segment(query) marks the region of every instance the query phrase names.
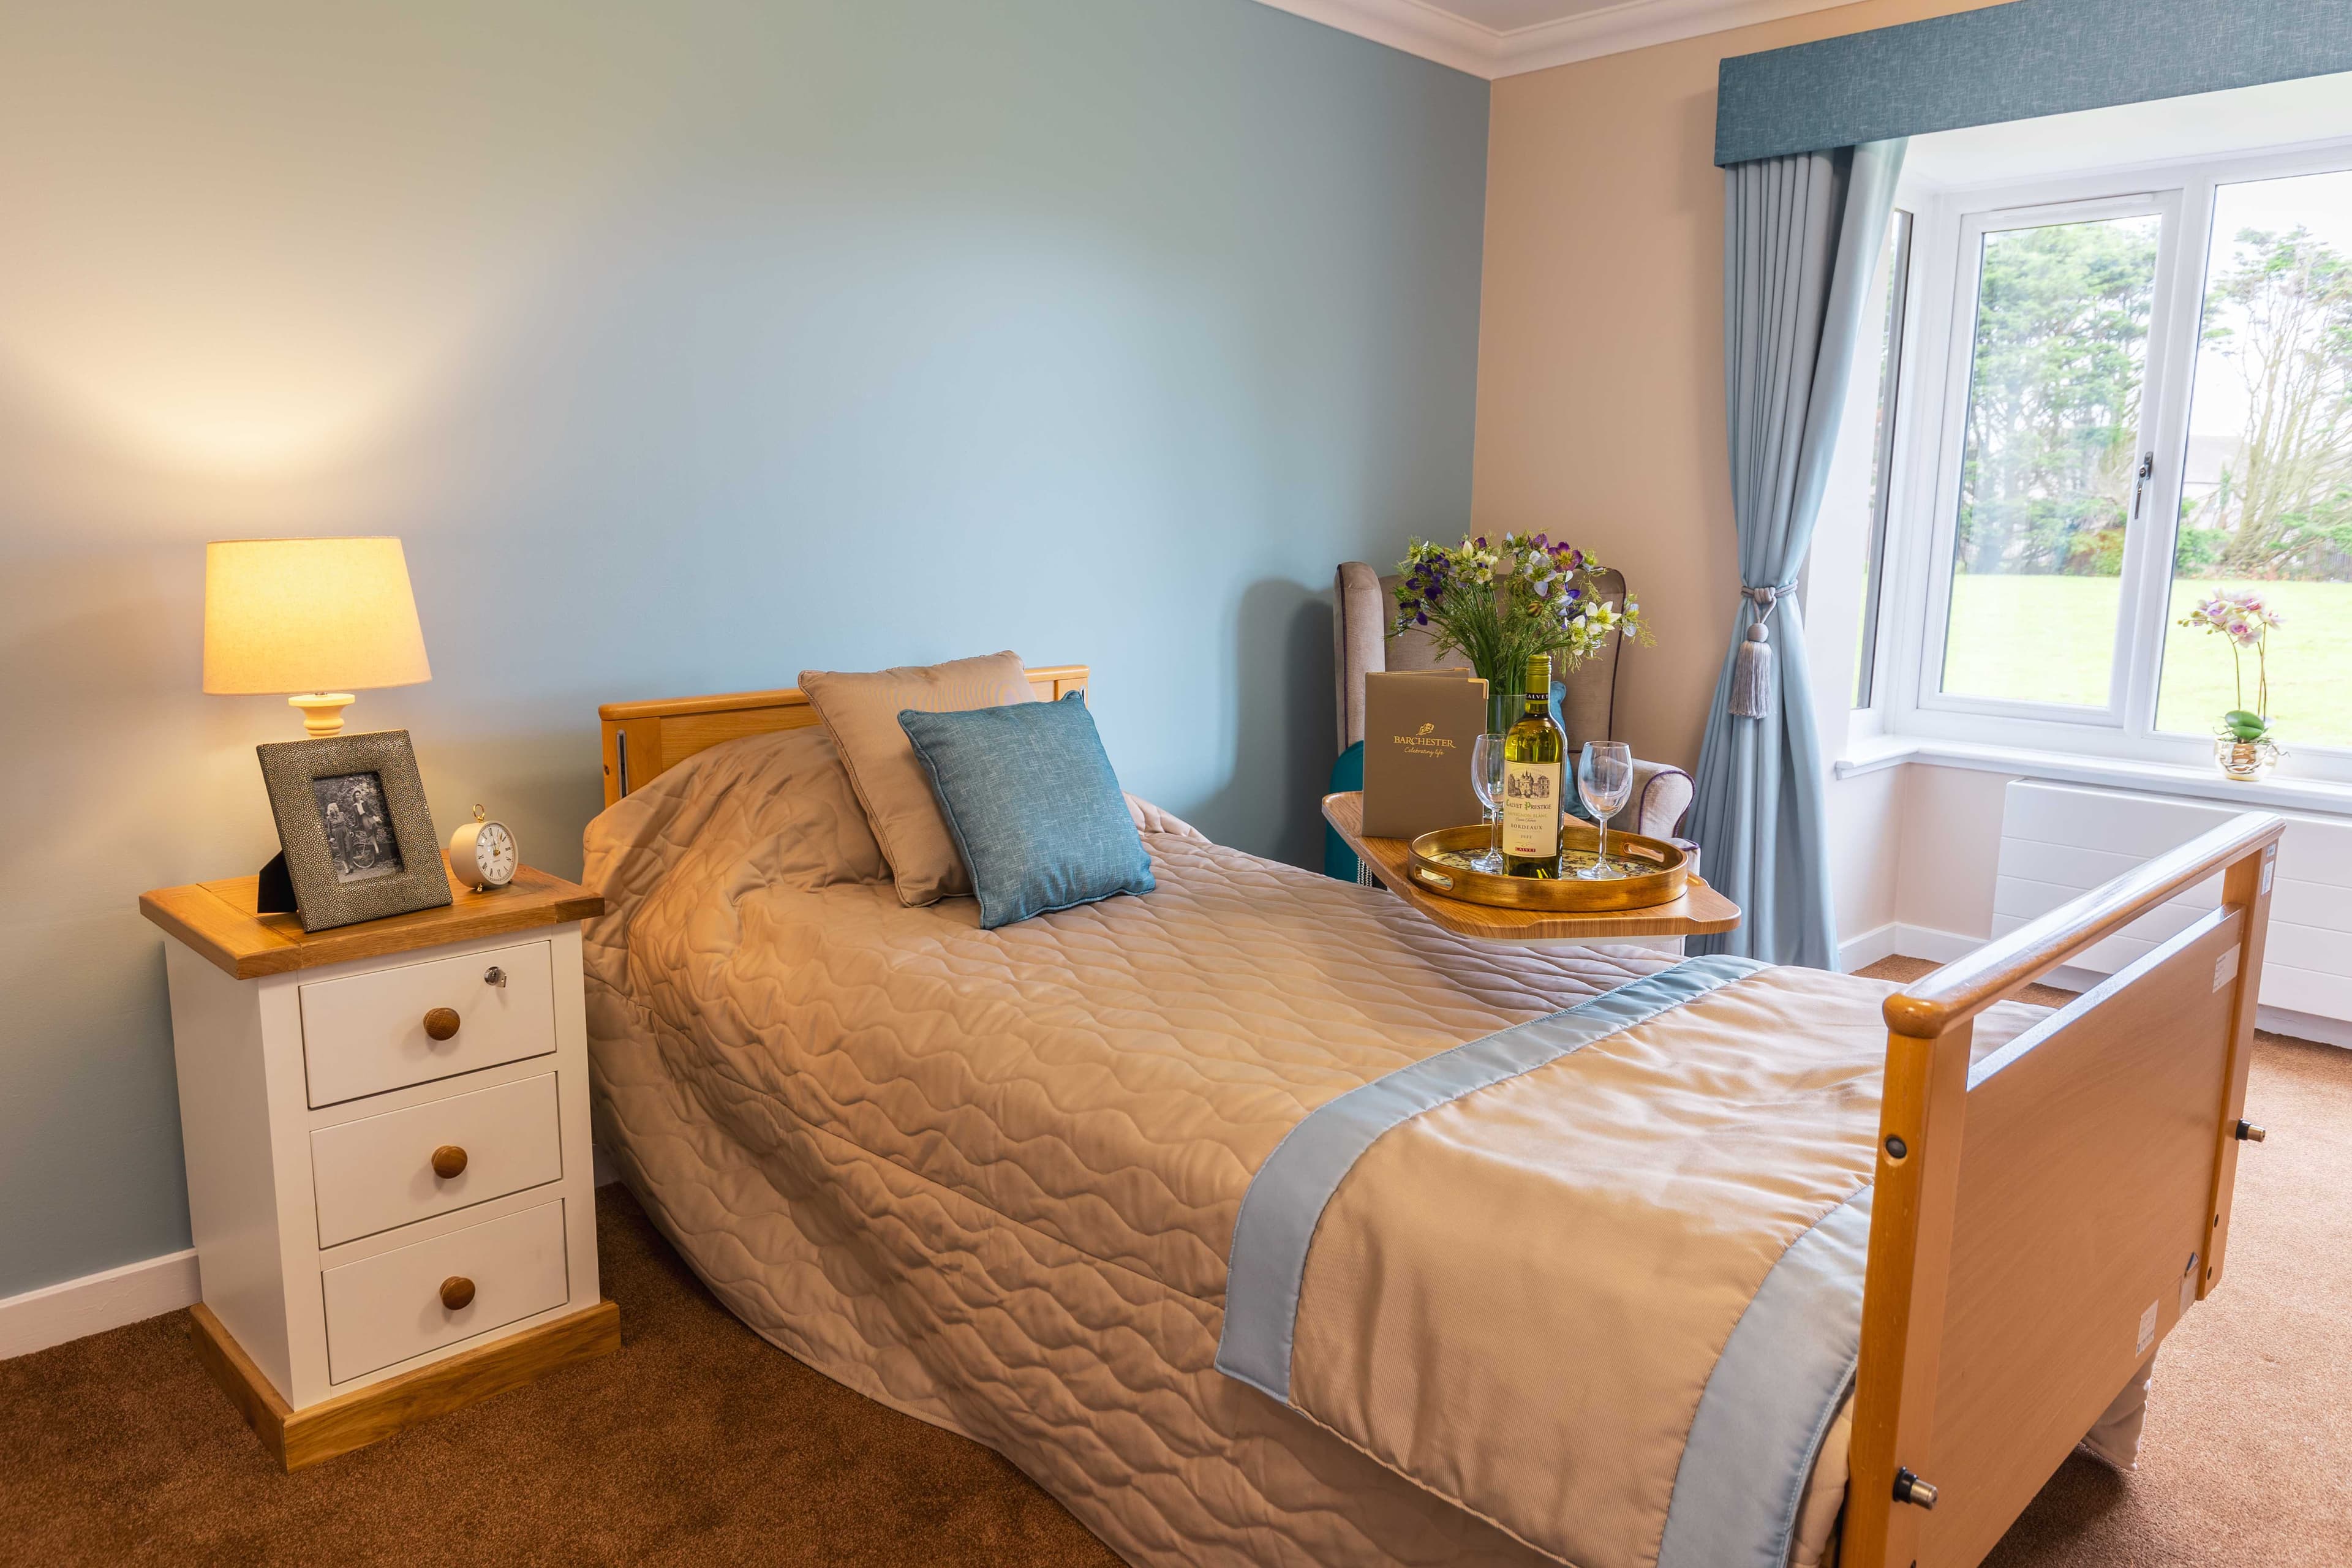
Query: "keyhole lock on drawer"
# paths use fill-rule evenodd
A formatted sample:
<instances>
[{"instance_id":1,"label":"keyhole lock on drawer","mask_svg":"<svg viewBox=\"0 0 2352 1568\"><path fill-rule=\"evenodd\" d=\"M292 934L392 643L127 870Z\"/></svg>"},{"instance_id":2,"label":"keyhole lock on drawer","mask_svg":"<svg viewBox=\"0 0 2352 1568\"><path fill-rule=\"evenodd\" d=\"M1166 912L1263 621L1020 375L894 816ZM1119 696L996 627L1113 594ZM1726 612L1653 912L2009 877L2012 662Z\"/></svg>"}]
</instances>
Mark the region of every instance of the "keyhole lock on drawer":
<instances>
[{"instance_id":1,"label":"keyhole lock on drawer","mask_svg":"<svg viewBox=\"0 0 2352 1568\"><path fill-rule=\"evenodd\" d=\"M467 1151L457 1145L442 1145L436 1149L431 1157L431 1166L436 1177L444 1181L453 1180L464 1173L468 1162Z\"/></svg>"}]
</instances>

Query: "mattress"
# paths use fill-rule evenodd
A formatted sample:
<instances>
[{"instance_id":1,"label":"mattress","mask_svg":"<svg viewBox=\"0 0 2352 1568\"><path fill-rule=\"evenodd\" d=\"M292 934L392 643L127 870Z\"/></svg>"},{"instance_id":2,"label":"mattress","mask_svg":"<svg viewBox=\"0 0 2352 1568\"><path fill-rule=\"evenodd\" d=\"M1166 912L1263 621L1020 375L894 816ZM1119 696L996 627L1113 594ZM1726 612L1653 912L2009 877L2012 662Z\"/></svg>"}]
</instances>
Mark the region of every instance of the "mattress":
<instances>
[{"instance_id":1,"label":"mattress","mask_svg":"<svg viewBox=\"0 0 2352 1568\"><path fill-rule=\"evenodd\" d=\"M592 1063L599 1137L663 1229L730 1309L778 1346L866 1394L1003 1451L1129 1561L1139 1563L1524 1563L1559 1561L1216 1369L1229 1251L1250 1179L1289 1131L1320 1104L1436 1054L1553 1014L1675 963L1653 948L1601 946L1542 953L1454 939L1391 897L1214 846L1179 820L1133 801L1159 889L982 932L971 900L908 910L872 866L836 812L804 809L807 763L771 736L701 752L591 824L587 876L612 905L587 931ZM1831 1534L1844 1479L1842 1419L1811 1479L1790 1560L1817 1562ZM1875 1084L1849 1109L1863 1145L1875 1126Z\"/></svg>"}]
</instances>

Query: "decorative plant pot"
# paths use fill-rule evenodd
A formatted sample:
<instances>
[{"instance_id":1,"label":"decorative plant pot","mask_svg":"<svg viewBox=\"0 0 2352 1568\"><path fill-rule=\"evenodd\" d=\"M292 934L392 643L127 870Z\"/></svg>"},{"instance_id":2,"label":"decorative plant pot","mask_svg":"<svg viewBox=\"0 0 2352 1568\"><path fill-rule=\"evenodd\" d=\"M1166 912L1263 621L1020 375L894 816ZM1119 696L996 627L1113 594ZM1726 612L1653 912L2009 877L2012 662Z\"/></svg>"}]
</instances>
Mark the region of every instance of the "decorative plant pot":
<instances>
[{"instance_id":1,"label":"decorative plant pot","mask_svg":"<svg viewBox=\"0 0 2352 1568\"><path fill-rule=\"evenodd\" d=\"M2215 739L2214 746L2217 762L2226 776L2237 782L2255 782L2266 776L2282 754L2281 748L2273 740L2242 741L2224 734Z\"/></svg>"}]
</instances>

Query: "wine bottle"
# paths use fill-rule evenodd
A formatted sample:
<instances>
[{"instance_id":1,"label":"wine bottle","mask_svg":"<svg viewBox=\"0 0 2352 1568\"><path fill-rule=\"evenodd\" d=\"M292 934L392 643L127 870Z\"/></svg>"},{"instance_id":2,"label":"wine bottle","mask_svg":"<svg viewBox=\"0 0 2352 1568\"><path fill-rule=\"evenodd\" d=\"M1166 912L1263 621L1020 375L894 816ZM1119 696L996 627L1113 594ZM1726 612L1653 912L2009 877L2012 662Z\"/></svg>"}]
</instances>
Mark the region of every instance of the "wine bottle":
<instances>
[{"instance_id":1,"label":"wine bottle","mask_svg":"<svg viewBox=\"0 0 2352 1568\"><path fill-rule=\"evenodd\" d=\"M1566 774L1565 736L1549 716L1550 656L1536 654L1528 660L1523 713L1504 740L1505 770L1502 833L1505 873L1516 877L1555 879L1561 875L1561 818Z\"/></svg>"}]
</instances>

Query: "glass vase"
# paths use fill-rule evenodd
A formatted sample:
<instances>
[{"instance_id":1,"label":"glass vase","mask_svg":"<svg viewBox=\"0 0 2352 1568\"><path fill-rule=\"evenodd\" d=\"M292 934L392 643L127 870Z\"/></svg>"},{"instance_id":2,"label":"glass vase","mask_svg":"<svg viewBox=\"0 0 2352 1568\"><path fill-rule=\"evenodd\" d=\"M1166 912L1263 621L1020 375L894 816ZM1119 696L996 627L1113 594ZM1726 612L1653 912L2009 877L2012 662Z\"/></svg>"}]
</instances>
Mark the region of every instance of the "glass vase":
<instances>
[{"instance_id":1,"label":"glass vase","mask_svg":"<svg viewBox=\"0 0 2352 1568\"><path fill-rule=\"evenodd\" d=\"M2245 741L2225 734L2215 738L2214 748L2217 763L2226 776L2236 782L2255 782L2266 777L2282 753L2281 748L2271 739Z\"/></svg>"},{"instance_id":2,"label":"glass vase","mask_svg":"<svg viewBox=\"0 0 2352 1568\"><path fill-rule=\"evenodd\" d=\"M1505 679L1491 675L1486 677L1488 690L1486 721L1486 732L1490 734L1507 733L1520 719L1524 698L1525 675L1522 669Z\"/></svg>"}]
</instances>

